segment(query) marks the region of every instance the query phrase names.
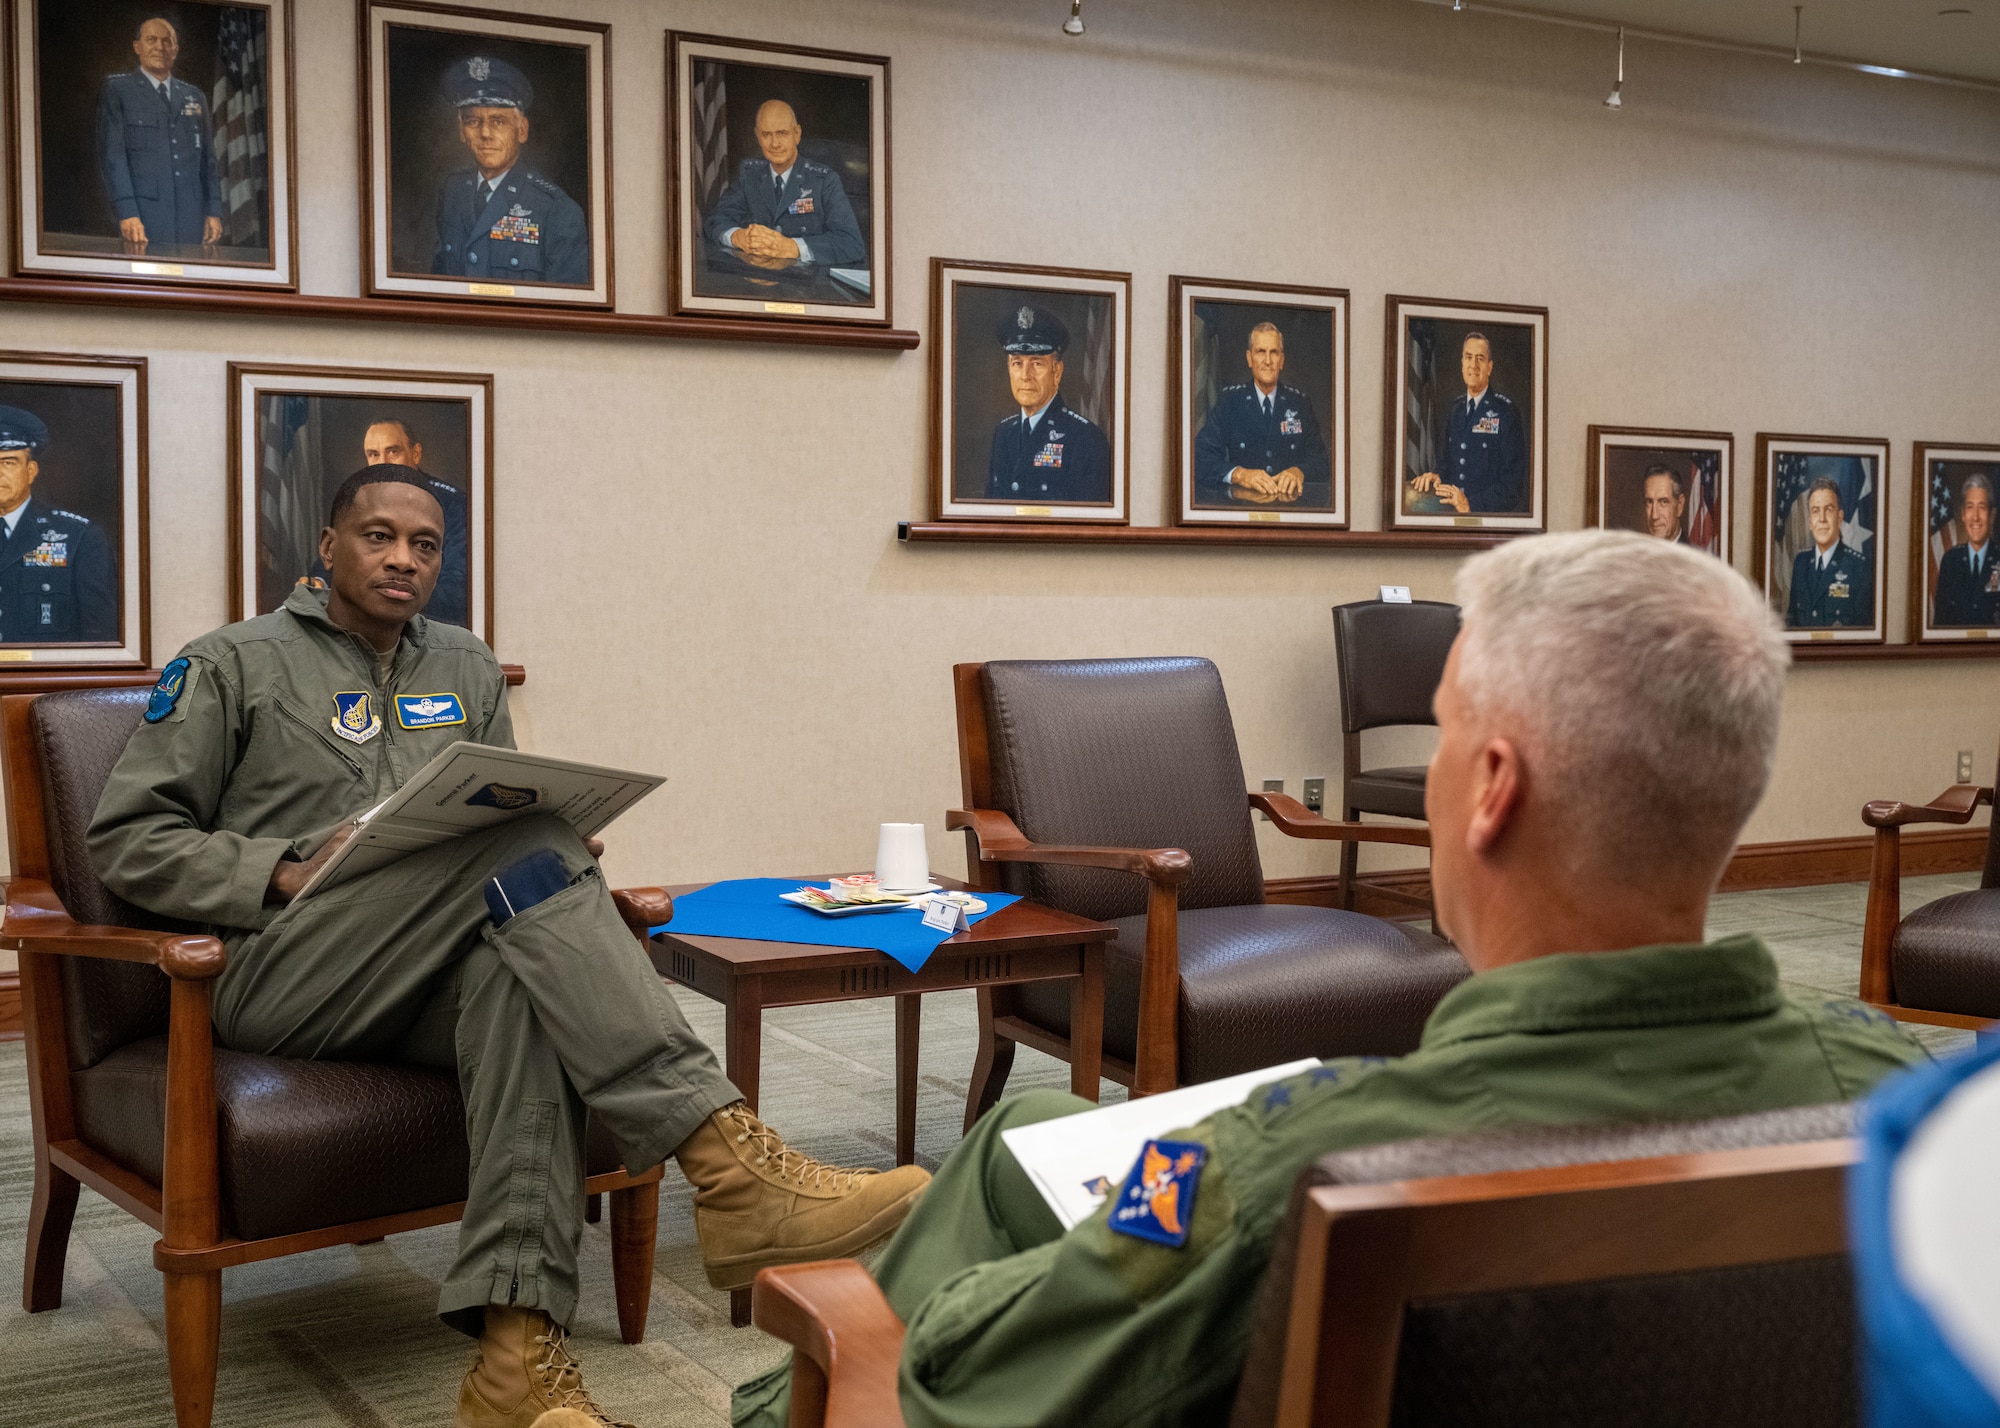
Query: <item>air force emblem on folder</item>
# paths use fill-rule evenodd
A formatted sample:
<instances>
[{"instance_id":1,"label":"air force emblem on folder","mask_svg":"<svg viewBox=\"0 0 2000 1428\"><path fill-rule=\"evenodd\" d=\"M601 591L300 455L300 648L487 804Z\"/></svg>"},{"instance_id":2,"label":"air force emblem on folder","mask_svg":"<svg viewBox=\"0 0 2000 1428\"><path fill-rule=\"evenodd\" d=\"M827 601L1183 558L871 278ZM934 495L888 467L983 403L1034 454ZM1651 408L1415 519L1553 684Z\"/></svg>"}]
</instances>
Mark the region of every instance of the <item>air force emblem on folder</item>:
<instances>
[{"instance_id":1,"label":"air force emblem on folder","mask_svg":"<svg viewBox=\"0 0 2000 1428\"><path fill-rule=\"evenodd\" d=\"M364 744L381 732L382 721L373 704L370 691L342 692L334 694L335 713L330 722L331 730L340 738L356 744Z\"/></svg>"},{"instance_id":2,"label":"air force emblem on folder","mask_svg":"<svg viewBox=\"0 0 2000 1428\"><path fill-rule=\"evenodd\" d=\"M451 693L421 695L397 695L394 700L398 725L406 730L465 724L466 716L459 697Z\"/></svg>"},{"instance_id":3,"label":"air force emblem on folder","mask_svg":"<svg viewBox=\"0 0 2000 1428\"><path fill-rule=\"evenodd\" d=\"M465 803L469 806L491 807L510 812L530 807L539 801L539 791L533 788L510 786L495 782L485 785L466 798Z\"/></svg>"}]
</instances>

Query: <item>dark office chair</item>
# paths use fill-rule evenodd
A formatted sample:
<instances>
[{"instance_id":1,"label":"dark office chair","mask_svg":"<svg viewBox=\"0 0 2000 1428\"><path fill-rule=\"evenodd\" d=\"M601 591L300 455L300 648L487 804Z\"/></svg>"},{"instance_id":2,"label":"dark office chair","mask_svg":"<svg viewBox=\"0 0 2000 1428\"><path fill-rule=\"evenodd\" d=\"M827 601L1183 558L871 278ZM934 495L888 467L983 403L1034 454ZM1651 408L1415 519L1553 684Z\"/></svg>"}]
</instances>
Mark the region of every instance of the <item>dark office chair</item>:
<instances>
[{"instance_id":1,"label":"dark office chair","mask_svg":"<svg viewBox=\"0 0 2000 1428\"><path fill-rule=\"evenodd\" d=\"M1426 769L1421 766L1363 769L1361 761L1361 732L1396 725L1436 725L1431 704L1459 626L1459 607L1444 602L1416 601L1402 605L1367 600L1333 608L1343 736L1341 803L1344 820L1355 821L1365 812L1423 821ZM1347 842L1341 852L1341 907L1354 908L1359 843ZM1371 883L1370 893L1396 903L1431 910L1430 898Z\"/></svg>"},{"instance_id":2,"label":"dark office chair","mask_svg":"<svg viewBox=\"0 0 2000 1428\"><path fill-rule=\"evenodd\" d=\"M264 1057L213 1045L210 990L226 959L220 939L172 927L121 900L98 880L84 837L108 775L146 708L151 673L124 687L0 699L7 823L15 871L7 886L0 947L20 954L34 1155L22 1302L31 1314L60 1307L68 1241L81 1187L88 1187L161 1234L153 1262L163 1273L166 1353L178 1428L207 1428L217 1379L222 1269L458 1220L466 1193L469 1159L459 1081L452 1072L419 1066ZM611 1193L614 1290L622 1339L641 1342L649 1309L662 1167L629 1175L594 1119L588 1124L586 1194ZM671 901L657 887L614 892L620 913L637 937L671 917Z\"/></svg>"},{"instance_id":3,"label":"dark office chair","mask_svg":"<svg viewBox=\"0 0 2000 1428\"><path fill-rule=\"evenodd\" d=\"M954 666L965 807L947 814L947 827L969 833L968 866L975 887L1021 893L1061 910L1115 924L1119 936L1106 947L1102 1074L1142 1095L1310 1056L1402 1054L1416 1047L1431 1009L1470 972L1455 948L1413 927L1328 908L1267 903L1251 810L1260 808L1287 837L1428 845L1428 830L1327 821L1282 794L1246 793L1237 743L1219 672L1204 658L993 662ZM980 989L980 1047L968 1097L967 1127L1002 1093L1017 1042L1069 1060L1069 992L1058 982Z\"/></svg>"}]
</instances>

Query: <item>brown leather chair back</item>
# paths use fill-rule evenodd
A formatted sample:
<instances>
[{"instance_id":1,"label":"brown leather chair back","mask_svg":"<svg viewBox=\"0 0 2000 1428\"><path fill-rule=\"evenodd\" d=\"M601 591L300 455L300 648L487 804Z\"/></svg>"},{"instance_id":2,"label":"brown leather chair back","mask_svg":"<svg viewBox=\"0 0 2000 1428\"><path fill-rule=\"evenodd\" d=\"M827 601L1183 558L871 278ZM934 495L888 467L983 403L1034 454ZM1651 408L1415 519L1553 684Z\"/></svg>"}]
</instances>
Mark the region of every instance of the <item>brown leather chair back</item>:
<instances>
[{"instance_id":1,"label":"brown leather chair back","mask_svg":"<svg viewBox=\"0 0 2000 1428\"><path fill-rule=\"evenodd\" d=\"M1034 842L1053 844L1184 849L1194 867L1179 896L1184 910L1263 903L1263 879L1233 724L1218 670L1209 660L1196 658L987 662L983 674L994 801ZM1148 887L1140 877L1099 869L1006 864L1007 889L1081 916L1102 920L1145 913Z\"/></svg>"},{"instance_id":2,"label":"brown leather chair back","mask_svg":"<svg viewBox=\"0 0 2000 1428\"><path fill-rule=\"evenodd\" d=\"M36 699L28 715L41 786L49 881L65 908L76 921L83 924L164 927L176 925L124 902L101 883L91 860L85 837L106 782L133 731L138 727L149 696L148 688L111 688L47 694ZM169 980L153 966L70 956L61 959L71 1068L86 1069L120 1046L166 1030Z\"/></svg>"},{"instance_id":3,"label":"brown leather chair back","mask_svg":"<svg viewBox=\"0 0 2000 1428\"><path fill-rule=\"evenodd\" d=\"M1395 1370L1392 1424L1463 1424L1473 1428L1540 1428L1552 1423L1615 1423L1650 1428L1695 1422L1807 1428L1856 1422L1854 1309L1846 1256L1833 1256L1556 1286L1410 1304L1405 1314ZM1324 1156L1300 1174L1262 1284L1229 1428L1266 1428L1275 1423L1305 1196L1316 1186L1374 1184L1844 1139L1854 1133L1854 1106L1837 1103L1689 1122L1518 1129L1377 1145ZM1337 1267L1329 1264L1328 1295L1341 1293Z\"/></svg>"},{"instance_id":4,"label":"brown leather chair back","mask_svg":"<svg viewBox=\"0 0 2000 1428\"><path fill-rule=\"evenodd\" d=\"M1390 604L1376 600L1333 607L1343 734L1352 734L1386 725L1433 725L1432 698L1442 678L1446 658L1460 626L1459 606L1443 602L1415 601L1408 604Z\"/></svg>"}]
</instances>

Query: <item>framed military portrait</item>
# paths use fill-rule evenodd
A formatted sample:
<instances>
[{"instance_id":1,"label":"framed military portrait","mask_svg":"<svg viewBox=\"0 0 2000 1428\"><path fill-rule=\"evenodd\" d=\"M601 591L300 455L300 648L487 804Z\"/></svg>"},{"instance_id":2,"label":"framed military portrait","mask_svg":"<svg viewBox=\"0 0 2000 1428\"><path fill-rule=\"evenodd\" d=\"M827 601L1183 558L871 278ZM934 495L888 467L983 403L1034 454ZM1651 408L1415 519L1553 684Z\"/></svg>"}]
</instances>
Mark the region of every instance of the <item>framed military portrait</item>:
<instances>
[{"instance_id":1,"label":"framed military portrait","mask_svg":"<svg viewBox=\"0 0 2000 1428\"><path fill-rule=\"evenodd\" d=\"M1733 471L1734 438L1730 433L1591 425L1588 431L1586 526L1629 530L1700 549L1728 562L1732 549Z\"/></svg>"},{"instance_id":2,"label":"framed military portrait","mask_svg":"<svg viewBox=\"0 0 2000 1428\"><path fill-rule=\"evenodd\" d=\"M889 59L707 36L669 33L668 51L674 312L681 314L719 314L784 322L833 320L886 325L891 321L889 122Z\"/></svg>"},{"instance_id":3,"label":"framed military portrait","mask_svg":"<svg viewBox=\"0 0 2000 1428\"><path fill-rule=\"evenodd\" d=\"M1179 477L1168 515L1175 524L1245 527L1292 525L1343 529L1348 523L1348 293L1344 290L1233 282L1174 276L1170 283L1170 438Z\"/></svg>"},{"instance_id":4,"label":"framed military portrait","mask_svg":"<svg viewBox=\"0 0 2000 1428\"><path fill-rule=\"evenodd\" d=\"M1386 529L1479 528L1502 531L1539 531L1546 528L1548 317L1547 308L1396 296L1386 298L1384 458L1384 524Z\"/></svg>"},{"instance_id":5,"label":"framed military portrait","mask_svg":"<svg viewBox=\"0 0 2000 1428\"><path fill-rule=\"evenodd\" d=\"M363 200L367 287L370 294L609 308L613 301L609 25L437 5L364 0Z\"/></svg>"},{"instance_id":6,"label":"framed military portrait","mask_svg":"<svg viewBox=\"0 0 2000 1428\"><path fill-rule=\"evenodd\" d=\"M1913 451L1914 493L1910 585L1911 639L1920 643L1950 643L2000 638L2000 566L1996 566L1993 529L2000 488L2000 446L1917 442Z\"/></svg>"},{"instance_id":7,"label":"framed military portrait","mask_svg":"<svg viewBox=\"0 0 2000 1428\"><path fill-rule=\"evenodd\" d=\"M1016 266L932 259L932 317L933 515L940 519L1022 522L1128 522L1130 274L1076 269Z\"/></svg>"},{"instance_id":8,"label":"framed military portrait","mask_svg":"<svg viewBox=\"0 0 2000 1428\"><path fill-rule=\"evenodd\" d=\"M292 0L12 0L9 9L10 220L15 275L297 291Z\"/></svg>"},{"instance_id":9,"label":"framed military portrait","mask_svg":"<svg viewBox=\"0 0 2000 1428\"><path fill-rule=\"evenodd\" d=\"M0 663L145 667L150 659L147 535L146 361L142 358L0 352Z\"/></svg>"},{"instance_id":10,"label":"framed military portrait","mask_svg":"<svg viewBox=\"0 0 2000 1428\"><path fill-rule=\"evenodd\" d=\"M1796 643L1881 643L1886 635L1886 493L1890 447L1884 439L1757 434L1756 533L1753 575L1784 624L1786 638Z\"/></svg>"},{"instance_id":11,"label":"framed military portrait","mask_svg":"<svg viewBox=\"0 0 2000 1428\"><path fill-rule=\"evenodd\" d=\"M467 628L493 646L492 476L492 379L491 375L230 364L230 465L231 619L240 619L275 611L297 585L323 586L329 575L319 556L320 535L327 525L332 497L345 477L369 465L388 463L413 467L440 505L443 541L439 581L423 612L427 617Z\"/></svg>"}]
</instances>

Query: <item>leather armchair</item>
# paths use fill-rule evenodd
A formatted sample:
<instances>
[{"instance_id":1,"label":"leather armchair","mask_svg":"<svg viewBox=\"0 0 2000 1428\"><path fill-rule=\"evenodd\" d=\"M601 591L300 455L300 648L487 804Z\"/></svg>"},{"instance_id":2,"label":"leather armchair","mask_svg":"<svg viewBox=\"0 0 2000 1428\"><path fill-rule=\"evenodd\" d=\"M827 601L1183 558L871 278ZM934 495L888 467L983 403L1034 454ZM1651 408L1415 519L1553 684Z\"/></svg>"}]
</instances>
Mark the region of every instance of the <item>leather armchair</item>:
<instances>
[{"instance_id":1,"label":"leather armchair","mask_svg":"<svg viewBox=\"0 0 2000 1428\"><path fill-rule=\"evenodd\" d=\"M153 1260L164 1275L167 1352L179 1428L203 1428L211 1421L219 1345L222 1268L457 1220L466 1194L469 1156L457 1077L448 1070L420 1066L291 1060L230 1051L213 1045L210 988L226 964L224 943L192 929L171 927L117 898L96 877L83 841L102 788L147 704L148 688L105 688L0 698L0 760L15 873L8 883L0 945L19 954L34 1140L34 1181L22 1297L29 1313L59 1308L68 1239L80 1187L86 1185L161 1233ZM586 1192L611 1194L614 1275L621 1334L627 1343L643 1339L649 1303L662 1166L629 1176L593 1125ZM671 916L671 902L660 889L632 889L613 895L637 937Z\"/></svg>"},{"instance_id":2,"label":"leather armchair","mask_svg":"<svg viewBox=\"0 0 2000 1428\"><path fill-rule=\"evenodd\" d=\"M1843 1178L1856 1153L1850 1105L1829 1105L1685 1123L1519 1129L1394 1143L1327 1155L1301 1173L1259 1291L1229 1428L1386 1428L1393 1423L1474 1422L1494 1428L1542 1428L1549 1423L1618 1423L1623 1428L1672 1428L1694 1421L1754 1428L1817 1428L1856 1421L1853 1300L1845 1252ZM905 1329L865 1269L851 1259L763 1270L753 1287L753 1322L794 1349L791 1420L795 1428L902 1428L897 1378Z\"/></svg>"},{"instance_id":3,"label":"leather armchair","mask_svg":"<svg viewBox=\"0 0 2000 1428\"><path fill-rule=\"evenodd\" d=\"M1900 917L1901 829L1932 822L1965 825L1980 806L1994 804L1994 788L1960 783L1923 805L1874 800L1862 806L1862 822L1875 830L1860 979L1860 997L1903 1021L1979 1030L2000 1016L2000 845L1990 832L1981 888L1940 898L1917 909L1907 918Z\"/></svg>"},{"instance_id":4,"label":"leather armchair","mask_svg":"<svg viewBox=\"0 0 2000 1428\"><path fill-rule=\"evenodd\" d=\"M1312 1055L1397 1054L1414 1049L1432 1007L1470 971L1450 945L1415 928L1342 910L1266 902L1251 810L1260 809L1287 837L1429 846L1428 829L1329 821L1283 795L1247 793L1226 698L1215 665L1199 658L968 663L954 668L965 807L947 813L947 826L967 833L969 879L975 887L1006 890L1119 928L1106 950L1103 1073L1141 1095ZM1028 984L980 990L980 1046L967 1107L967 1127L1001 1095L1017 1042L1069 1059L1067 993Z\"/></svg>"}]
</instances>

